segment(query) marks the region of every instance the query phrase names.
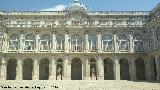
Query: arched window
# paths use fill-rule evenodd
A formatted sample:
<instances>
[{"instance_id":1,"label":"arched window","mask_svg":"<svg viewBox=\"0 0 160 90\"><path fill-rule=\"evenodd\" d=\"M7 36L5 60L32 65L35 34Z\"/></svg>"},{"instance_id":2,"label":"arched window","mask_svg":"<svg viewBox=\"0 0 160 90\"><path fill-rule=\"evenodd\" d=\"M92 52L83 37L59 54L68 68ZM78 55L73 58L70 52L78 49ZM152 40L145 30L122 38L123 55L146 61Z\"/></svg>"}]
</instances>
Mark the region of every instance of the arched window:
<instances>
[{"instance_id":1,"label":"arched window","mask_svg":"<svg viewBox=\"0 0 160 90\"><path fill-rule=\"evenodd\" d=\"M89 50L92 51L96 51L96 49L97 39L96 34L90 34L89 37Z\"/></svg>"},{"instance_id":2,"label":"arched window","mask_svg":"<svg viewBox=\"0 0 160 90\"><path fill-rule=\"evenodd\" d=\"M65 39L63 34L58 34L56 37L56 50L60 51L64 50L64 43Z\"/></svg>"},{"instance_id":3,"label":"arched window","mask_svg":"<svg viewBox=\"0 0 160 90\"><path fill-rule=\"evenodd\" d=\"M133 40L134 50L136 52L143 52L144 50L143 39L142 35L138 34L136 34L133 36Z\"/></svg>"},{"instance_id":4,"label":"arched window","mask_svg":"<svg viewBox=\"0 0 160 90\"><path fill-rule=\"evenodd\" d=\"M19 48L19 38L18 34L12 34L9 39L9 49L12 50L18 50Z\"/></svg>"},{"instance_id":5,"label":"arched window","mask_svg":"<svg viewBox=\"0 0 160 90\"><path fill-rule=\"evenodd\" d=\"M129 44L127 36L125 34L121 33L122 34L118 34L117 37L118 50L123 52L124 51L128 51L129 49Z\"/></svg>"},{"instance_id":6,"label":"arched window","mask_svg":"<svg viewBox=\"0 0 160 90\"><path fill-rule=\"evenodd\" d=\"M82 50L83 50L83 43L82 38L80 34L74 34L71 38L71 50L74 51L78 51L78 52Z\"/></svg>"},{"instance_id":7,"label":"arched window","mask_svg":"<svg viewBox=\"0 0 160 90\"><path fill-rule=\"evenodd\" d=\"M50 35L46 34L44 34L41 36L40 45L40 50L50 50L51 48L51 42Z\"/></svg>"},{"instance_id":8,"label":"arched window","mask_svg":"<svg viewBox=\"0 0 160 90\"><path fill-rule=\"evenodd\" d=\"M25 45L24 50L34 50L35 48L35 36L32 34L27 34L25 37Z\"/></svg>"},{"instance_id":9,"label":"arched window","mask_svg":"<svg viewBox=\"0 0 160 90\"><path fill-rule=\"evenodd\" d=\"M102 37L102 46L103 50L109 52L113 51L113 39L111 34L104 34Z\"/></svg>"}]
</instances>

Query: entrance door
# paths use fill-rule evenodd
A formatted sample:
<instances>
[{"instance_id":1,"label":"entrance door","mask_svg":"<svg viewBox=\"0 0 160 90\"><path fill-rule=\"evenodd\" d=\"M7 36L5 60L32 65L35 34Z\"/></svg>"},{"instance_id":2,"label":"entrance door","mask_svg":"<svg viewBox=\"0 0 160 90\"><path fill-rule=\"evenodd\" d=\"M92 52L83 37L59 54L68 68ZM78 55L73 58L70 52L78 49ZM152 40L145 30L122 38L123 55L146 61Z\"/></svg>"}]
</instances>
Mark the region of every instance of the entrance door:
<instances>
[{"instance_id":1,"label":"entrance door","mask_svg":"<svg viewBox=\"0 0 160 90\"><path fill-rule=\"evenodd\" d=\"M82 80L82 64L80 59L74 59L72 60L71 69L71 80Z\"/></svg>"}]
</instances>

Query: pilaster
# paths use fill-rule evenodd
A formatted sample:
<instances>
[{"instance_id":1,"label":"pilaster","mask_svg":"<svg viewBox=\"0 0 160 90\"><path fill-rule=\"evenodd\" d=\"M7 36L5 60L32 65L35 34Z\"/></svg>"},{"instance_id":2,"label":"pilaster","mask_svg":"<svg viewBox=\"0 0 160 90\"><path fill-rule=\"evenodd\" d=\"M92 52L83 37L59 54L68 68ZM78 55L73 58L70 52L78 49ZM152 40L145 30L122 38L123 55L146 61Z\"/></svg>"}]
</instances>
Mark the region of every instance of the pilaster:
<instances>
[{"instance_id":1,"label":"pilaster","mask_svg":"<svg viewBox=\"0 0 160 90\"><path fill-rule=\"evenodd\" d=\"M130 77L132 81L136 80L136 72L135 61L132 59L129 63L129 65Z\"/></svg>"},{"instance_id":2,"label":"pilaster","mask_svg":"<svg viewBox=\"0 0 160 90\"><path fill-rule=\"evenodd\" d=\"M20 36L20 46L19 51L22 52L24 46L23 41L24 37L24 33L25 32L21 31Z\"/></svg>"},{"instance_id":3,"label":"pilaster","mask_svg":"<svg viewBox=\"0 0 160 90\"><path fill-rule=\"evenodd\" d=\"M88 32L85 32L85 40L86 38L85 43L85 52L88 52L89 51L89 47L88 36Z\"/></svg>"},{"instance_id":4,"label":"pilaster","mask_svg":"<svg viewBox=\"0 0 160 90\"><path fill-rule=\"evenodd\" d=\"M90 80L90 64L88 59L86 60L85 61L85 80Z\"/></svg>"},{"instance_id":5,"label":"pilaster","mask_svg":"<svg viewBox=\"0 0 160 90\"><path fill-rule=\"evenodd\" d=\"M69 51L69 37L68 33L70 32L66 31L65 34L65 44L64 45L65 53L68 53Z\"/></svg>"},{"instance_id":6,"label":"pilaster","mask_svg":"<svg viewBox=\"0 0 160 90\"><path fill-rule=\"evenodd\" d=\"M56 65L54 57L52 58L51 58L49 66L49 71L50 73L49 80L56 80Z\"/></svg>"},{"instance_id":7,"label":"pilaster","mask_svg":"<svg viewBox=\"0 0 160 90\"><path fill-rule=\"evenodd\" d=\"M39 39L40 39L39 35L39 31L36 31L36 41L35 46L36 44L35 49L35 51L38 52L39 48Z\"/></svg>"},{"instance_id":8,"label":"pilaster","mask_svg":"<svg viewBox=\"0 0 160 90\"><path fill-rule=\"evenodd\" d=\"M115 78L116 80L120 80L120 64L118 58L116 58L115 61Z\"/></svg>"},{"instance_id":9,"label":"pilaster","mask_svg":"<svg viewBox=\"0 0 160 90\"><path fill-rule=\"evenodd\" d=\"M3 59L2 57L2 61L1 72L1 80L6 80L6 73L7 69L6 71L7 67L7 62L4 57Z\"/></svg>"},{"instance_id":10,"label":"pilaster","mask_svg":"<svg viewBox=\"0 0 160 90\"><path fill-rule=\"evenodd\" d=\"M98 57L98 80L103 80L104 78L104 71L103 62L101 57Z\"/></svg>"},{"instance_id":11,"label":"pilaster","mask_svg":"<svg viewBox=\"0 0 160 90\"><path fill-rule=\"evenodd\" d=\"M16 74L16 80L22 80L22 64L23 64L21 59L18 59L17 61Z\"/></svg>"},{"instance_id":12,"label":"pilaster","mask_svg":"<svg viewBox=\"0 0 160 90\"><path fill-rule=\"evenodd\" d=\"M98 48L98 53L102 53L101 44L101 34L98 30L97 35L98 38L97 43L97 48L98 46L97 50Z\"/></svg>"},{"instance_id":13,"label":"pilaster","mask_svg":"<svg viewBox=\"0 0 160 90\"><path fill-rule=\"evenodd\" d=\"M134 52L133 45L133 38L131 30L129 33L129 47L130 53L133 53Z\"/></svg>"},{"instance_id":14,"label":"pilaster","mask_svg":"<svg viewBox=\"0 0 160 90\"><path fill-rule=\"evenodd\" d=\"M64 64L64 71L63 69L64 73L64 80L70 80L71 78L71 64L68 63L68 57L65 57Z\"/></svg>"},{"instance_id":15,"label":"pilaster","mask_svg":"<svg viewBox=\"0 0 160 90\"><path fill-rule=\"evenodd\" d=\"M118 47L116 38L117 36L116 32L115 31L113 35L114 45L114 52L117 53L118 51Z\"/></svg>"},{"instance_id":16,"label":"pilaster","mask_svg":"<svg viewBox=\"0 0 160 90\"><path fill-rule=\"evenodd\" d=\"M39 80L39 62L37 58L34 60L33 59L34 64L33 65L33 80Z\"/></svg>"},{"instance_id":17,"label":"pilaster","mask_svg":"<svg viewBox=\"0 0 160 90\"><path fill-rule=\"evenodd\" d=\"M56 30L52 31L52 52L55 52L56 50L56 38L55 34L56 36L56 31L54 31Z\"/></svg>"}]
</instances>

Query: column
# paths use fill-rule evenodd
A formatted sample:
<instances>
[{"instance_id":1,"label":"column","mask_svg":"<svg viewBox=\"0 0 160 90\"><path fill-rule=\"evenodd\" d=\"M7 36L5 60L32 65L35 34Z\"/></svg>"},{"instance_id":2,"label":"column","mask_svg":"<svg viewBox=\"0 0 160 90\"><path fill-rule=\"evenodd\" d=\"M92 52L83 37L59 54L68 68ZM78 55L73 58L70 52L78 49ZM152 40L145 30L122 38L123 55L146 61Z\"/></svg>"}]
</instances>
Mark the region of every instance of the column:
<instances>
[{"instance_id":1,"label":"column","mask_svg":"<svg viewBox=\"0 0 160 90\"><path fill-rule=\"evenodd\" d=\"M86 30L85 35L85 52L87 53L89 51L89 47L88 36L88 32Z\"/></svg>"},{"instance_id":2,"label":"column","mask_svg":"<svg viewBox=\"0 0 160 90\"><path fill-rule=\"evenodd\" d=\"M118 51L118 47L116 37L117 35L115 31L113 35L114 45L114 52L117 53Z\"/></svg>"},{"instance_id":3,"label":"column","mask_svg":"<svg viewBox=\"0 0 160 90\"><path fill-rule=\"evenodd\" d=\"M145 79L148 80L152 80L151 76L152 78L152 75L151 71L152 71L150 67L150 63L152 63L148 60L146 60L147 58L145 60L147 61L144 61L145 67Z\"/></svg>"},{"instance_id":4,"label":"column","mask_svg":"<svg viewBox=\"0 0 160 90\"><path fill-rule=\"evenodd\" d=\"M135 61L133 60L129 62L129 66L130 76L131 80L134 80L132 81L136 80L136 72Z\"/></svg>"},{"instance_id":5,"label":"column","mask_svg":"<svg viewBox=\"0 0 160 90\"><path fill-rule=\"evenodd\" d=\"M69 38L68 33L70 32L66 31L65 34L65 44L64 45L65 53L68 53L69 51L69 40L68 42Z\"/></svg>"},{"instance_id":6,"label":"column","mask_svg":"<svg viewBox=\"0 0 160 90\"><path fill-rule=\"evenodd\" d=\"M116 57L115 62L115 80L120 80L120 66L119 61Z\"/></svg>"},{"instance_id":7,"label":"column","mask_svg":"<svg viewBox=\"0 0 160 90\"><path fill-rule=\"evenodd\" d=\"M39 50L39 42L40 44L39 39L40 39L39 35L39 31L37 31L36 34L36 41L35 46L36 44L35 51L38 52Z\"/></svg>"},{"instance_id":8,"label":"column","mask_svg":"<svg viewBox=\"0 0 160 90\"><path fill-rule=\"evenodd\" d=\"M71 78L71 71L70 73L71 69L71 65L69 65L68 61L68 57L65 57L64 64L64 71L63 69L64 73L64 80L70 80Z\"/></svg>"},{"instance_id":9,"label":"column","mask_svg":"<svg viewBox=\"0 0 160 90\"><path fill-rule=\"evenodd\" d=\"M21 31L20 38L20 49L19 47L20 52L22 52L24 45L23 43L24 33L25 32Z\"/></svg>"},{"instance_id":10,"label":"column","mask_svg":"<svg viewBox=\"0 0 160 90\"><path fill-rule=\"evenodd\" d=\"M98 80L103 80L104 78L104 67L103 62L101 57L98 57Z\"/></svg>"},{"instance_id":11,"label":"column","mask_svg":"<svg viewBox=\"0 0 160 90\"><path fill-rule=\"evenodd\" d=\"M56 36L56 31L52 31L52 52L55 52L56 50L56 37L55 34Z\"/></svg>"},{"instance_id":12,"label":"column","mask_svg":"<svg viewBox=\"0 0 160 90\"><path fill-rule=\"evenodd\" d=\"M39 62L37 58L34 60L33 59L34 64L33 65L33 80L39 80Z\"/></svg>"},{"instance_id":13,"label":"column","mask_svg":"<svg viewBox=\"0 0 160 90\"><path fill-rule=\"evenodd\" d=\"M155 55L155 59L156 65L157 75L156 80L160 80L160 59L159 55Z\"/></svg>"},{"instance_id":14,"label":"column","mask_svg":"<svg viewBox=\"0 0 160 90\"><path fill-rule=\"evenodd\" d=\"M22 61L23 60L19 59L17 61L16 74L16 80L22 80Z\"/></svg>"},{"instance_id":15,"label":"column","mask_svg":"<svg viewBox=\"0 0 160 90\"><path fill-rule=\"evenodd\" d=\"M49 67L50 65L49 70L50 73L49 80L56 80L56 65L54 57L50 60L50 62Z\"/></svg>"},{"instance_id":16,"label":"column","mask_svg":"<svg viewBox=\"0 0 160 90\"><path fill-rule=\"evenodd\" d=\"M97 34L98 40L97 38L98 42L97 40L97 45L98 53L101 53L102 52L101 45L102 41L101 43L101 33L99 31Z\"/></svg>"},{"instance_id":17,"label":"column","mask_svg":"<svg viewBox=\"0 0 160 90\"><path fill-rule=\"evenodd\" d=\"M133 53L134 52L133 43L133 38L131 30L129 33L129 47L130 53Z\"/></svg>"},{"instance_id":18,"label":"column","mask_svg":"<svg viewBox=\"0 0 160 90\"><path fill-rule=\"evenodd\" d=\"M3 41L3 45L2 50L3 48L4 52L7 52L9 46L8 45L8 31L6 30L5 29Z\"/></svg>"},{"instance_id":19,"label":"column","mask_svg":"<svg viewBox=\"0 0 160 90\"><path fill-rule=\"evenodd\" d=\"M85 71L84 69L85 73L85 78L83 79L88 80L90 80L90 64L88 59L86 59L85 62Z\"/></svg>"},{"instance_id":20,"label":"column","mask_svg":"<svg viewBox=\"0 0 160 90\"><path fill-rule=\"evenodd\" d=\"M7 70L6 71L7 67L7 60L6 62L4 58L2 58L1 73L1 80L6 80L6 72Z\"/></svg>"}]
</instances>

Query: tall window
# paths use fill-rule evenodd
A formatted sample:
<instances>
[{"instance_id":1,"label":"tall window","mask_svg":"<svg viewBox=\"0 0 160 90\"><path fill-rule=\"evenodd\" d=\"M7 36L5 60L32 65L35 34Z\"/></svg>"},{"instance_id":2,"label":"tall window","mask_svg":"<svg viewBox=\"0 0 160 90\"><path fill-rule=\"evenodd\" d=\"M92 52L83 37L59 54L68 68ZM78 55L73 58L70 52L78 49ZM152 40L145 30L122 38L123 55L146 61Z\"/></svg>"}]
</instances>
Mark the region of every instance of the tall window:
<instances>
[{"instance_id":1,"label":"tall window","mask_svg":"<svg viewBox=\"0 0 160 90\"><path fill-rule=\"evenodd\" d=\"M83 43L82 38L80 34L74 34L71 38L71 50L74 51L81 51L83 48Z\"/></svg>"},{"instance_id":2,"label":"tall window","mask_svg":"<svg viewBox=\"0 0 160 90\"><path fill-rule=\"evenodd\" d=\"M111 34L104 34L102 37L102 47L104 51L111 52L113 49L113 38Z\"/></svg>"},{"instance_id":3,"label":"tall window","mask_svg":"<svg viewBox=\"0 0 160 90\"><path fill-rule=\"evenodd\" d=\"M44 34L41 36L40 45L40 50L50 50L51 46L51 42L50 35L46 34Z\"/></svg>"},{"instance_id":4,"label":"tall window","mask_svg":"<svg viewBox=\"0 0 160 90\"><path fill-rule=\"evenodd\" d=\"M129 44L127 36L125 34L121 33L122 34L118 34L117 37L118 50L123 52L124 51L128 51L129 49Z\"/></svg>"},{"instance_id":5,"label":"tall window","mask_svg":"<svg viewBox=\"0 0 160 90\"><path fill-rule=\"evenodd\" d=\"M89 50L91 51L95 51L96 49L97 39L95 34L90 34L89 37Z\"/></svg>"},{"instance_id":6,"label":"tall window","mask_svg":"<svg viewBox=\"0 0 160 90\"><path fill-rule=\"evenodd\" d=\"M34 50L35 48L35 36L32 34L27 34L25 37L25 43L24 50Z\"/></svg>"},{"instance_id":7,"label":"tall window","mask_svg":"<svg viewBox=\"0 0 160 90\"><path fill-rule=\"evenodd\" d=\"M9 39L9 49L12 50L18 50L19 48L19 38L18 34L12 34Z\"/></svg>"},{"instance_id":8,"label":"tall window","mask_svg":"<svg viewBox=\"0 0 160 90\"><path fill-rule=\"evenodd\" d=\"M63 34L58 34L56 37L56 50L61 50L59 51L64 50L64 43L65 39Z\"/></svg>"},{"instance_id":9,"label":"tall window","mask_svg":"<svg viewBox=\"0 0 160 90\"><path fill-rule=\"evenodd\" d=\"M133 40L134 50L136 52L143 52L144 50L143 38L142 35L138 34L136 34L133 36Z\"/></svg>"}]
</instances>

